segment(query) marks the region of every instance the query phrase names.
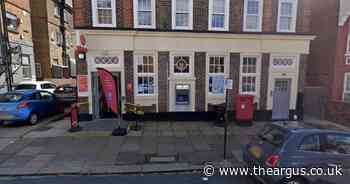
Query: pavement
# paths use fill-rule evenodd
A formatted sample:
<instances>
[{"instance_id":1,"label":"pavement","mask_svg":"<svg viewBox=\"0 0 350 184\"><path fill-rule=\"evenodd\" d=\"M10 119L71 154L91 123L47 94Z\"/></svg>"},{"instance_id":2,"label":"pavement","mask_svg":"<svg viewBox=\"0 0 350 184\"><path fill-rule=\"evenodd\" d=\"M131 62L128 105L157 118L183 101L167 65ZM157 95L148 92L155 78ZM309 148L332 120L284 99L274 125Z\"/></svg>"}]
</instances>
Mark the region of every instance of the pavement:
<instances>
[{"instance_id":1,"label":"pavement","mask_svg":"<svg viewBox=\"0 0 350 184\"><path fill-rule=\"evenodd\" d=\"M82 175L136 174L152 173L202 171L204 165L209 162L215 166L236 167L242 166L241 153L242 147L247 144L250 138L258 133L267 122L254 122L253 126L238 126L231 122L228 127L227 158L223 157L224 141L224 128L214 126L212 122L143 122L141 131L130 131L127 136L119 137L111 136L111 132L117 125L117 121L110 119L79 123L83 128L81 132L71 133L67 132L70 126L69 118L60 120L47 122L31 127L0 127L0 176ZM325 128L337 128L330 124L321 124ZM315 127L314 122L308 122L307 125ZM127 126L127 122L122 122L122 126Z\"/></svg>"},{"instance_id":2,"label":"pavement","mask_svg":"<svg viewBox=\"0 0 350 184\"><path fill-rule=\"evenodd\" d=\"M0 178L0 184L41 184L45 183L54 184L83 184L81 183L88 184L141 184L139 183L148 184L205 184L252 184L255 182L250 179L246 177L225 177L215 176L211 177L207 180L203 180L201 174L193 173L172 173L170 174L159 174L137 175L121 175L85 176L56 176L34 177L22 177Z\"/></svg>"}]
</instances>

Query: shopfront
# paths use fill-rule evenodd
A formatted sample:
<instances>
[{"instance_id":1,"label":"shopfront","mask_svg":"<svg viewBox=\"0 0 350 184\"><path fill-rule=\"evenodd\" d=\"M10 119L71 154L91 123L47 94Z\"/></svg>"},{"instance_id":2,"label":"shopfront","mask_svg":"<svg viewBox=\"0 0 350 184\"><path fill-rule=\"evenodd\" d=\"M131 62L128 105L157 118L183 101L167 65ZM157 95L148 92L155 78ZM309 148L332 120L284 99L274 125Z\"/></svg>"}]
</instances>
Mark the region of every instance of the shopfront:
<instances>
[{"instance_id":1,"label":"shopfront","mask_svg":"<svg viewBox=\"0 0 350 184\"><path fill-rule=\"evenodd\" d=\"M121 98L122 104L129 103L144 106L148 113L157 116L186 112L199 113L204 113L210 110L210 105L225 103L226 92L223 80L228 79L233 79L233 90L228 92L230 110L234 111L234 99L239 94L255 95L255 106L256 114L264 119L288 119L293 116L297 106L297 97L301 89L299 80L302 80L301 74L304 69L300 63L306 61L311 36L283 35L237 35L233 34L227 35L208 33L199 34L191 33L182 33L129 31L121 32L103 30L91 30L80 32L86 36L88 50L86 59L88 71L89 90L85 93L78 94L82 96L86 95L88 103L88 111L80 113L87 113L93 118L109 117L103 111L101 92L99 85L99 80L96 74L96 68L103 68L113 73L120 81Z\"/></svg>"}]
</instances>

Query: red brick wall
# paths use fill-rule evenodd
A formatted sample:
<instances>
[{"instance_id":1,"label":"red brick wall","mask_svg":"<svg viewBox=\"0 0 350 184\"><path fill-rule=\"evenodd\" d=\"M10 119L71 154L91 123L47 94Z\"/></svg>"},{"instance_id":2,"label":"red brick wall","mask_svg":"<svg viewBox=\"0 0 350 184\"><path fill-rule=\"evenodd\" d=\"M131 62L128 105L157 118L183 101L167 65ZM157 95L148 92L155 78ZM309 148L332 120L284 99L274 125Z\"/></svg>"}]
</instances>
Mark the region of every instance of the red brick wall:
<instances>
[{"instance_id":1,"label":"red brick wall","mask_svg":"<svg viewBox=\"0 0 350 184\"><path fill-rule=\"evenodd\" d=\"M348 33L349 35L350 18L348 18L348 19L344 25L339 27L338 34L337 43L336 56L334 64L334 68L333 81L332 83L333 85L331 89L332 90L331 95L331 99L334 100L342 100L343 96L344 82L344 75L346 72L350 72L350 66L345 64L345 55L347 47Z\"/></svg>"},{"instance_id":2,"label":"red brick wall","mask_svg":"<svg viewBox=\"0 0 350 184\"><path fill-rule=\"evenodd\" d=\"M327 115L327 119L333 122L334 122L348 126L350 126L350 105L349 103L345 103L341 101L330 101L328 104Z\"/></svg>"},{"instance_id":3,"label":"red brick wall","mask_svg":"<svg viewBox=\"0 0 350 184\"><path fill-rule=\"evenodd\" d=\"M298 1L298 9L297 18L296 31L299 33L310 33L311 31L311 25L312 7L313 5L312 0L301 0L303 1Z\"/></svg>"},{"instance_id":4,"label":"red brick wall","mask_svg":"<svg viewBox=\"0 0 350 184\"><path fill-rule=\"evenodd\" d=\"M90 27L92 24L92 19L91 4L90 0L73 0L73 4L74 12L73 10L74 27Z\"/></svg>"},{"instance_id":5,"label":"red brick wall","mask_svg":"<svg viewBox=\"0 0 350 184\"><path fill-rule=\"evenodd\" d=\"M232 32L242 32L243 24L243 20L244 4L244 0L231 0L230 3L230 13L229 30Z\"/></svg>"},{"instance_id":6,"label":"red brick wall","mask_svg":"<svg viewBox=\"0 0 350 184\"><path fill-rule=\"evenodd\" d=\"M263 14L262 31L265 32L275 32L276 30L278 11L278 0L266 0L264 1Z\"/></svg>"},{"instance_id":7,"label":"red brick wall","mask_svg":"<svg viewBox=\"0 0 350 184\"><path fill-rule=\"evenodd\" d=\"M123 24L125 28L133 28L133 0L122 0L123 2L122 4Z\"/></svg>"},{"instance_id":8,"label":"red brick wall","mask_svg":"<svg viewBox=\"0 0 350 184\"><path fill-rule=\"evenodd\" d=\"M91 1L87 0L73 0L74 12L74 23L75 27L91 27L92 23ZM193 30L198 31L208 31L208 0L193 0ZM276 32L278 11L278 0L264 0L262 30L269 33ZM116 0L117 22L118 28L133 28L133 0ZM311 29L311 14L312 0L298 0L298 9L297 28L296 26L297 33L310 33ZM230 11L229 32L242 32L243 25L244 5L244 0L230 0ZM156 0L156 24L157 29L171 29L171 0Z\"/></svg>"},{"instance_id":9,"label":"red brick wall","mask_svg":"<svg viewBox=\"0 0 350 184\"><path fill-rule=\"evenodd\" d=\"M312 0L312 13L311 17L312 21L311 24L311 32L316 35L316 40L311 41L310 50L310 56L309 60L313 67L308 67L307 74L307 86L320 86L331 87L331 78L334 60L335 58L335 52L337 36L338 18L338 10L339 4L338 0Z\"/></svg>"}]
</instances>

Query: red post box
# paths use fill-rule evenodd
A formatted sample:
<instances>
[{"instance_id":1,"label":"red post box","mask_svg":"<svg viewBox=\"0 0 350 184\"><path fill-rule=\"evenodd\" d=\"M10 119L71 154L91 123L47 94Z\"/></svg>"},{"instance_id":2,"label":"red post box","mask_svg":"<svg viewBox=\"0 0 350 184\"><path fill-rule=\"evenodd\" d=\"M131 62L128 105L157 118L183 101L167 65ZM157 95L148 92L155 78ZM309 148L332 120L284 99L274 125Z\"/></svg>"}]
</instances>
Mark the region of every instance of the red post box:
<instances>
[{"instance_id":1,"label":"red post box","mask_svg":"<svg viewBox=\"0 0 350 184\"><path fill-rule=\"evenodd\" d=\"M254 100L254 96L250 95L238 95L236 98L236 118L237 122L245 122L250 123L253 121L254 105L253 106Z\"/></svg>"}]
</instances>

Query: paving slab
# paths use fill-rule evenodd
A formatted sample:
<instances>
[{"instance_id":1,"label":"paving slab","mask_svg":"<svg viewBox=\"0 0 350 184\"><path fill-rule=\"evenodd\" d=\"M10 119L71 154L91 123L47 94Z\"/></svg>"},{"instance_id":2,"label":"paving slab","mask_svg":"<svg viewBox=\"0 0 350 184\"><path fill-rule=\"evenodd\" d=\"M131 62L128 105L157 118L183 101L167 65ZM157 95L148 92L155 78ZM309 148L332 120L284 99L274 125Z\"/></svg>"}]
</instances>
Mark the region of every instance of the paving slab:
<instances>
[{"instance_id":1,"label":"paving slab","mask_svg":"<svg viewBox=\"0 0 350 184\"><path fill-rule=\"evenodd\" d=\"M145 156L142 154L135 152L120 152L117 156L116 158L115 165L126 165L141 164L145 162Z\"/></svg>"}]
</instances>

